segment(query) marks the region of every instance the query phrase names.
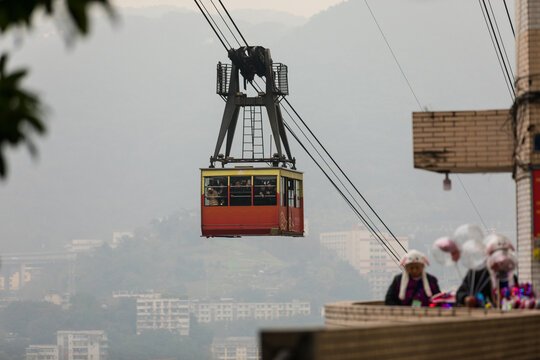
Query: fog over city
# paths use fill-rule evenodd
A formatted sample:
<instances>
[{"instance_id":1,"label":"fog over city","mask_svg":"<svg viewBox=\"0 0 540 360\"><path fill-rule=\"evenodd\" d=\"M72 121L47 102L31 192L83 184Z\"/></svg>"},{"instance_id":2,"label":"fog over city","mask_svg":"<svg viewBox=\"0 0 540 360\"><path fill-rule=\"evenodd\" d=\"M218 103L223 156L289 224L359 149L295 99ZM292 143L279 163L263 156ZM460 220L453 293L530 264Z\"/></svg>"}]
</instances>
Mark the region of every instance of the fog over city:
<instances>
[{"instance_id":1,"label":"fog over city","mask_svg":"<svg viewBox=\"0 0 540 360\"><path fill-rule=\"evenodd\" d=\"M254 237L209 239L201 237L201 168L206 168L213 153L225 103L216 93L216 63L229 63L226 52L203 17L190 3L117 1L115 20L108 17L100 7L92 11L90 36L66 44L61 19L38 17L32 30L13 31L0 37L0 47L11 52L8 69L27 67L31 70L24 85L38 94L46 105L47 135L33 138L39 153L34 159L25 147L7 148L8 177L0 182L0 254L56 253L67 257L22 268L15 260L1 264L0 278L0 360L22 359L30 344L58 344L62 331L104 331L85 335L108 340L109 359L137 359L172 358L182 351L186 359L213 358L212 345L234 336L253 342L260 327L323 325L321 310L326 302L344 300L370 300L380 297L365 274L321 244L322 234L362 229L359 220L299 145L289 138L298 169L303 172L306 234L303 238ZM443 191L444 175L413 168L412 111L508 109L512 105L477 1L383 0L369 3L421 105L415 100L364 1L298 1L288 12L286 2L260 2L223 0L250 44L271 48L273 61L288 65L290 93L287 97L396 236L408 239L408 246L427 253L435 238L451 234L461 224L470 223L502 233L515 242L515 185L511 173L450 176L452 191ZM157 299L173 299L190 311L180 331L140 329L138 311ZM200 309L218 303L240 312L239 305L280 303L295 309L285 317L208 320ZM445 286L457 286L459 281L444 268L435 266L430 270ZM500 26L513 67L515 41L509 28ZM265 123L264 143L269 144L271 131ZM502 19L505 9L492 4ZM9 287L16 271L18 286ZM237 129L235 152L242 137Z\"/></svg>"}]
</instances>

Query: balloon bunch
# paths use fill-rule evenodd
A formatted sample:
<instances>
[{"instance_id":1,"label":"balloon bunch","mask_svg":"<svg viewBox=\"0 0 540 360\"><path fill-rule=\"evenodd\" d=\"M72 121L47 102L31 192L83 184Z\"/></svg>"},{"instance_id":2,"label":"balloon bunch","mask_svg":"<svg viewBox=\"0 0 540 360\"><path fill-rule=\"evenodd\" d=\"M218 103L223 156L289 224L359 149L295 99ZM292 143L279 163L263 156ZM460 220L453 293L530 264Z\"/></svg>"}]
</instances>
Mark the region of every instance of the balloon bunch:
<instances>
[{"instance_id":1,"label":"balloon bunch","mask_svg":"<svg viewBox=\"0 0 540 360\"><path fill-rule=\"evenodd\" d=\"M480 268L484 265L485 257L484 253L483 234L481 230L475 225L466 224L457 228L452 237L441 237L434 242L431 253L437 262L442 265L449 266L455 266L461 278L458 266L458 261L467 268L473 270Z\"/></svg>"},{"instance_id":2,"label":"balloon bunch","mask_svg":"<svg viewBox=\"0 0 540 360\"><path fill-rule=\"evenodd\" d=\"M529 282L525 282L517 285L511 288L506 287L500 290L500 294L502 301L501 307L503 310L520 309L540 309L540 302L537 301L532 286Z\"/></svg>"},{"instance_id":3,"label":"balloon bunch","mask_svg":"<svg viewBox=\"0 0 540 360\"><path fill-rule=\"evenodd\" d=\"M469 284L471 284L469 297L474 297L474 301L477 307L489 306L489 299L485 299L482 290L491 282L494 288L498 287L500 274L508 274L508 286L513 287L513 272L517 264L517 260L514 254L514 247L506 237L498 234L490 234L485 237L480 229L474 225L466 224L457 228L453 236L440 238L435 241L432 248L432 255L439 264L449 266L454 265L460 277L458 262L468 269ZM487 271L482 271L480 276L476 276L476 271L486 267ZM500 306L502 297L497 296L492 299L497 299L496 303Z\"/></svg>"}]
</instances>

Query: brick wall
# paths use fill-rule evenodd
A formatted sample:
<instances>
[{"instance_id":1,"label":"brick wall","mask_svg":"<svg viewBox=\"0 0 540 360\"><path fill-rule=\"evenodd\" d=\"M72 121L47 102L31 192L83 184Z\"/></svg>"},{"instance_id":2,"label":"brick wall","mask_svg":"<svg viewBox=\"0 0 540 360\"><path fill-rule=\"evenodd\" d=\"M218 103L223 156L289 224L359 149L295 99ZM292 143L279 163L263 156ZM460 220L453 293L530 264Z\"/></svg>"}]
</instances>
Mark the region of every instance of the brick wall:
<instances>
[{"instance_id":1,"label":"brick wall","mask_svg":"<svg viewBox=\"0 0 540 360\"><path fill-rule=\"evenodd\" d=\"M484 172L511 172L513 167L513 140L509 110L491 110L487 111L424 112L413 112L413 132L414 166L421 169L439 172L473 173Z\"/></svg>"},{"instance_id":2,"label":"brick wall","mask_svg":"<svg viewBox=\"0 0 540 360\"><path fill-rule=\"evenodd\" d=\"M469 309L463 308L455 309L395 307L347 303L338 303L325 305L327 324L330 316L335 326L341 324L341 328L261 331L262 360L270 360L281 358L289 358L299 360L346 360L378 359L423 360L472 359L476 360L511 359L539 359L540 343L537 336L540 331L540 310L515 310L504 312L493 310Z\"/></svg>"}]
</instances>

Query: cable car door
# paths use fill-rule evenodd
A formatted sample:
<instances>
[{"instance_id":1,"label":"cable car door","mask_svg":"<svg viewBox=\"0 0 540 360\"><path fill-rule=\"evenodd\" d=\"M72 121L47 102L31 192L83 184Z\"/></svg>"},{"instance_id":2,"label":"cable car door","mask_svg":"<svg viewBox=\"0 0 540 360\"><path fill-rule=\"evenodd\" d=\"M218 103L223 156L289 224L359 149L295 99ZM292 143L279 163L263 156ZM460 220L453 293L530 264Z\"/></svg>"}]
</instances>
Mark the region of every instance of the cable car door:
<instances>
[{"instance_id":1,"label":"cable car door","mask_svg":"<svg viewBox=\"0 0 540 360\"><path fill-rule=\"evenodd\" d=\"M280 184L281 187L280 192L280 203L281 207L280 212L280 230L285 231L293 231L293 215L292 210L295 206L295 183L294 179L284 177L280 177Z\"/></svg>"}]
</instances>

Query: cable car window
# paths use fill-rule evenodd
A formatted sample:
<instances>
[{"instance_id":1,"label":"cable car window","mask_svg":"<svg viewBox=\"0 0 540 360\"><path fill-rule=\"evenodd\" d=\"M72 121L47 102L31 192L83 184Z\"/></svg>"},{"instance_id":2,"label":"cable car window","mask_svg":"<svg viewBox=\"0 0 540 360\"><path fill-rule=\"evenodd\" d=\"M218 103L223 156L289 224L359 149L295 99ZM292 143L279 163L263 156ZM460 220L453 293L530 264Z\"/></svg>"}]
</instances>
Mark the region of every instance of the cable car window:
<instances>
[{"instance_id":1,"label":"cable car window","mask_svg":"<svg viewBox=\"0 0 540 360\"><path fill-rule=\"evenodd\" d=\"M219 177L204 177L205 199L205 206L228 206L228 193L227 189L228 185L227 176L223 176Z\"/></svg>"},{"instance_id":2,"label":"cable car window","mask_svg":"<svg viewBox=\"0 0 540 360\"><path fill-rule=\"evenodd\" d=\"M299 180L295 180L295 206L296 208L300 208L301 206L300 198L301 190L301 183Z\"/></svg>"},{"instance_id":3,"label":"cable car window","mask_svg":"<svg viewBox=\"0 0 540 360\"><path fill-rule=\"evenodd\" d=\"M252 194L251 193L251 176L230 176L230 206L250 206Z\"/></svg>"},{"instance_id":4,"label":"cable car window","mask_svg":"<svg viewBox=\"0 0 540 360\"><path fill-rule=\"evenodd\" d=\"M286 188L285 184L285 179L284 177L280 177L280 206L284 207L286 202L285 200Z\"/></svg>"},{"instance_id":5,"label":"cable car window","mask_svg":"<svg viewBox=\"0 0 540 360\"><path fill-rule=\"evenodd\" d=\"M276 205L276 195L277 176L253 176L253 201L255 206L262 205Z\"/></svg>"},{"instance_id":6,"label":"cable car window","mask_svg":"<svg viewBox=\"0 0 540 360\"><path fill-rule=\"evenodd\" d=\"M295 207L295 193L294 180L292 179L288 179L287 177L287 181L288 207Z\"/></svg>"}]
</instances>

